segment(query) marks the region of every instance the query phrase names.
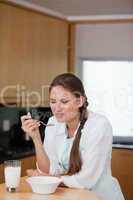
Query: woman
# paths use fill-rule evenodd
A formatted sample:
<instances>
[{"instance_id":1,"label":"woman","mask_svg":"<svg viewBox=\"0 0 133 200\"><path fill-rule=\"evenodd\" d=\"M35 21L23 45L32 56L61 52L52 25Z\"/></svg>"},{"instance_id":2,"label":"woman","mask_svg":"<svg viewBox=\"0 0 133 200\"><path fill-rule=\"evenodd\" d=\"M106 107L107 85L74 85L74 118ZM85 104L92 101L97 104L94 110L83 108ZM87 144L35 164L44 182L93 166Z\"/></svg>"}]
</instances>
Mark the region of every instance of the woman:
<instances>
[{"instance_id":1,"label":"woman","mask_svg":"<svg viewBox=\"0 0 133 200\"><path fill-rule=\"evenodd\" d=\"M47 126L45 132L45 139L43 144L42 144L38 128L41 124L35 120L33 120L29 114L21 118L23 130L29 134L33 140L35 146L38 171L28 170L29 175L47 174L60 177L64 186L79 188L86 188L95 192L106 200L122 200L124 199L118 183L116 179L111 176L111 162L112 140L112 129L108 120L103 116L87 110L88 103L82 83L80 79L71 73L66 73L57 76L53 81L50 86L49 92L50 96L50 105L53 115L48 122L51 126Z\"/></svg>"}]
</instances>

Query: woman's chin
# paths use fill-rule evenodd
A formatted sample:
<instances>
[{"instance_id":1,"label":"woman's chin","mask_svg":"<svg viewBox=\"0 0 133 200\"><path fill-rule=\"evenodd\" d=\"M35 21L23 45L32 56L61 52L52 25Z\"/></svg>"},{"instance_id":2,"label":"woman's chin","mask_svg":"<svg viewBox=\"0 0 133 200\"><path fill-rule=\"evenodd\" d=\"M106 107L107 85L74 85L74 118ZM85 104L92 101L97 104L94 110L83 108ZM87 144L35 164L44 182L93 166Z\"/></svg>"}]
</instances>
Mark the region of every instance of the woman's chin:
<instances>
[{"instance_id":1,"label":"woman's chin","mask_svg":"<svg viewBox=\"0 0 133 200\"><path fill-rule=\"evenodd\" d=\"M57 121L60 122L64 123L66 121L62 118L56 117Z\"/></svg>"}]
</instances>

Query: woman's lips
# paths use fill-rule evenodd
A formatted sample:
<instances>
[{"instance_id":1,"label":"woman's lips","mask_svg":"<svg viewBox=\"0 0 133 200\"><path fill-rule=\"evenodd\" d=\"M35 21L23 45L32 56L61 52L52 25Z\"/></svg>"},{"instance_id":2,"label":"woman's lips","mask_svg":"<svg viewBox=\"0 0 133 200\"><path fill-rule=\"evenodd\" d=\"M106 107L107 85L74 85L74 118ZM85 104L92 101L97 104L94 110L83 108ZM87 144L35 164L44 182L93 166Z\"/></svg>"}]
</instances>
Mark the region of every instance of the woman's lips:
<instances>
[{"instance_id":1,"label":"woman's lips","mask_svg":"<svg viewBox=\"0 0 133 200\"><path fill-rule=\"evenodd\" d=\"M65 115L62 113L57 113L54 115L58 118L61 118Z\"/></svg>"}]
</instances>

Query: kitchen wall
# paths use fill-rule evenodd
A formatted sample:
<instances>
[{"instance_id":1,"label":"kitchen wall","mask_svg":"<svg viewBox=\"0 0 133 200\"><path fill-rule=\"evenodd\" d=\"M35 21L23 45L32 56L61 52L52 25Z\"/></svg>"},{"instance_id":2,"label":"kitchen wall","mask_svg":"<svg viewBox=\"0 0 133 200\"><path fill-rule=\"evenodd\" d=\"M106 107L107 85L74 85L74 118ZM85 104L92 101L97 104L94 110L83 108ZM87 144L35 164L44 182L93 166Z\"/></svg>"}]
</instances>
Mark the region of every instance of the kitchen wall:
<instances>
[{"instance_id":1,"label":"kitchen wall","mask_svg":"<svg viewBox=\"0 0 133 200\"><path fill-rule=\"evenodd\" d=\"M107 22L102 24L97 23L91 24L80 24L76 25L76 45L75 49L76 53L76 57L84 58L107 59L123 59L129 60L133 59L133 37L132 39L133 31L133 23L121 23L111 23Z\"/></svg>"}]
</instances>

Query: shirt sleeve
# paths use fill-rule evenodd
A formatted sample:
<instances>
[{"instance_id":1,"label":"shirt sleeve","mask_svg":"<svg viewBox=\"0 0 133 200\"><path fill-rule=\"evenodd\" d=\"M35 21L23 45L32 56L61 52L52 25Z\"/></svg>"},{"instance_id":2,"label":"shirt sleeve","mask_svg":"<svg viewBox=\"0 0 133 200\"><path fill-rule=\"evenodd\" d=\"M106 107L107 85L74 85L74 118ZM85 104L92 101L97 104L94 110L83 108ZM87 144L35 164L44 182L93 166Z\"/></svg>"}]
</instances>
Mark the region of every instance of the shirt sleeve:
<instances>
[{"instance_id":1,"label":"shirt sleeve","mask_svg":"<svg viewBox=\"0 0 133 200\"><path fill-rule=\"evenodd\" d=\"M81 188L85 188L92 189L100 178L107 165L110 164L112 145L112 128L110 124L106 118L105 119L99 122L96 126L91 129L93 129L89 135L89 130L88 130L88 134L85 133L87 129L81 135L85 134L89 136L88 137L84 137L83 145L85 145L81 151L82 159L82 167L80 172L75 174L71 176L62 176L62 181L66 186L70 187Z\"/></svg>"}]
</instances>

